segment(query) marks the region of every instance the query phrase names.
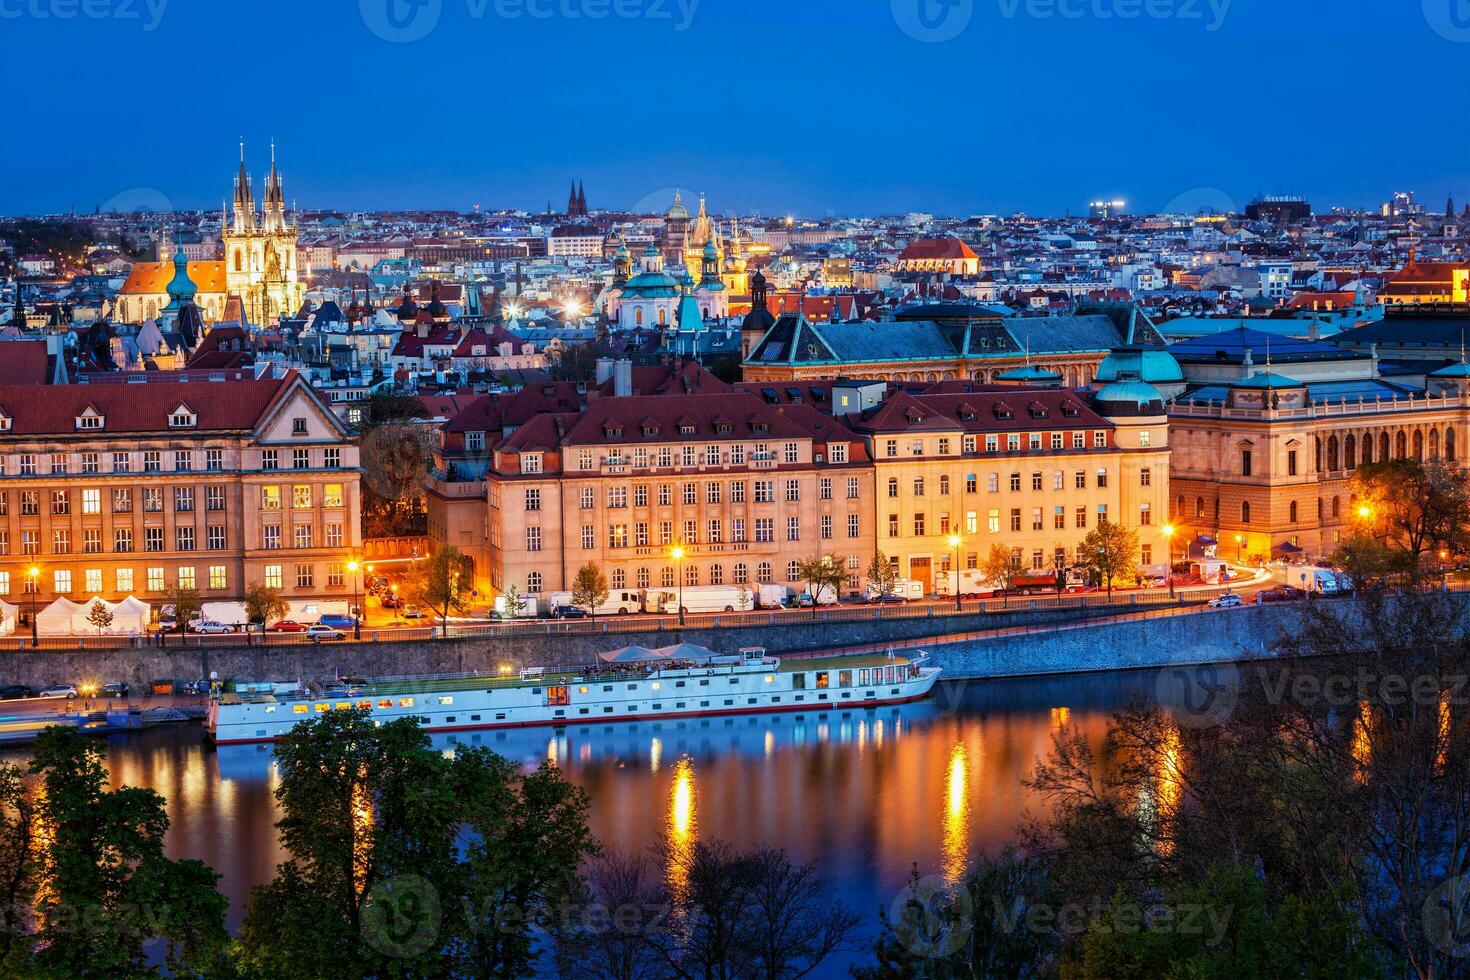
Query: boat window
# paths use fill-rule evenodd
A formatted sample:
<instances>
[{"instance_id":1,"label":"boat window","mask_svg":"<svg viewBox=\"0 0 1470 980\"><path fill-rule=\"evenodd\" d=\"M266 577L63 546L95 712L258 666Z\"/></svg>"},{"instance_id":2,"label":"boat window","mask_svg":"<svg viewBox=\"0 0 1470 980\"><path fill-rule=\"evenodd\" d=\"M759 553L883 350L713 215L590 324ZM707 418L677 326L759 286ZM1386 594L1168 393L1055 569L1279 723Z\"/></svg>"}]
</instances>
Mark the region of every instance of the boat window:
<instances>
[{"instance_id":1,"label":"boat window","mask_svg":"<svg viewBox=\"0 0 1470 980\"><path fill-rule=\"evenodd\" d=\"M699 681L699 686L708 686L710 681L706 678Z\"/></svg>"},{"instance_id":2,"label":"boat window","mask_svg":"<svg viewBox=\"0 0 1470 980\"><path fill-rule=\"evenodd\" d=\"M732 706L734 703L733 699L726 699L723 703L727 706Z\"/></svg>"},{"instance_id":3,"label":"boat window","mask_svg":"<svg viewBox=\"0 0 1470 980\"><path fill-rule=\"evenodd\" d=\"M275 713L277 709L275 705L269 705L264 707L264 713Z\"/></svg>"},{"instance_id":4,"label":"boat window","mask_svg":"<svg viewBox=\"0 0 1470 980\"><path fill-rule=\"evenodd\" d=\"M437 702L441 705L449 705L453 703L453 699L452 696L440 696Z\"/></svg>"},{"instance_id":5,"label":"boat window","mask_svg":"<svg viewBox=\"0 0 1470 980\"><path fill-rule=\"evenodd\" d=\"M293 714L305 714L309 711L308 706L303 704L304 705L297 705L293 706Z\"/></svg>"},{"instance_id":6,"label":"boat window","mask_svg":"<svg viewBox=\"0 0 1470 980\"><path fill-rule=\"evenodd\" d=\"M850 687L852 684L852 671L850 669L839 671L839 687Z\"/></svg>"},{"instance_id":7,"label":"boat window","mask_svg":"<svg viewBox=\"0 0 1470 980\"><path fill-rule=\"evenodd\" d=\"M774 675L766 675L764 679L764 683L770 684L774 682Z\"/></svg>"},{"instance_id":8,"label":"boat window","mask_svg":"<svg viewBox=\"0 0 1470 980\"><path fill-rule=\"evenodd\" d=\"M406 698L400 698L397 705L401 708L414 707L414 700L411 696Z\"/></svg>"},{"instance_id":9,"label":"boat window","mask_svg":"<svg viewBox=\"0 0 1470 980\"><path fill-rule=\"evenodd\" d=\"M630 683L626 685L628 690L636 690L637 686L635 683Z\"/></svg>"},{"instance_id":10,"label":"boat window","mask_svg":"<svg viewBox=\"0 0 1470 980\"><path fill-rule=\"evenodd\" d=\"M319 713L325 712L330 709L330 703L319 703L314 705L315 711Z\"/></svg>"},{"instance_id":11,"label":"boat window","mask_svg":"<svg viewBox=\"0 0 1470 980\"><path fill-rule=\"evenodd\" d=\"M372 710L372 701L361 701L357 703L357 707L362 710Z\"/></svg>"},{"instance_id":12,"label":"boat window","mask_svg":"<svg viewBox=\"0 0 1470 980\"><path fill-rule=\"evenodd\" d=\"M611 692L613 689L612 685L604 685L602 689L605 692Z\"/></svg>"},{"instance_id":13,"label":"boat window","mask_svg":"<svg viewBox=\"0 0 1470 980\"><path fill-rule=\"evenodd\" d=\"M335 706L336 710L349 710L352 706L350 702L337 702Z\"/></svg>"},{"instance_id":14,"label":"boat window","mask_svg":"<svg viewBox=\"0 0 1470 980\"><path fill-rule=\"evenodd\" d=\"M480 721L482 716L478 714L471 715L471 721Z\"/></svg>"},{"instance_id":15,"label":"boat window","mask_svg":"<svg viewBox=\"0 0 1470 980\"><path fill-rule=\"evenodd\" d=\"M824 671L816 673L816 689L825 689L829 687L829 673Z\"/></svg>"},{"instance_id":16,"label":"boat window","mask_svg":"<svg viewBox=\"0 0 1470 980\"><path fill-rule=\"evenodd\" d=\"M792 675L792 686L794 690L804 690L806 687L806 674L803 672L797 672Z\"/></svg>"},{"instance_id":17,"label":"boat window","mask_svg":"<svg viewBox=\"0 0 1470 980\"><path fill-rule=\"evenodd\" d=\"M382 699L378 701L377 707L383 709L391 709L393 706L393 701L390 699Z\"/></svg>"},{"instance_id":18,"label":"boat window","mask_svg":"<svg viewBox=\"0 0 1470 980\"><path fill-rule=\"evenodd\" d=\"M569 689L564 686L553 686L547 688L547 704L551 706L564 706L570 704Z\"/></svg>"},{"instance_id":19,"label":"boat window","mask_svg":"<svg viewBox=\"0 0 1470 980\"><path fill-rule=\"evenodd\" d=\"M586 686L579 686L578 690L580 694L586 694L589 692L589 688Z\"/></svg>"},{"instance_id":20,"label":"boat window","mask_svg":"<svg viewBox=\"0 0 1470 980\"><path fill-rule=\"evenodd\" d=\"M496 713L496 720L503 720L506 718L506 714L504 712Z\"/></svg>"},{"instance_id":21,"label":"boat window","mask_svg":"<svg viewBox=\"0 0 1470 980\"><path fill-rule=\"evenodd\" d=\"M682 688L686 686L686 681L680 680L675 683L676 688Z\"/></svg>"},{"instance_id":22,"label":"boat window","mask_svg":"<svg viewBox=\"0 0 1470 980\"><path fill-rule=\"evenodd\" d=\"M446 716L445 723L454 723L456 720L456 716ZM451 736L451 741L455 740L453 736Z\"/></svg>"},{"instance_id":23,"label":"boat window","mask_svg":"<svg viewBox=\"0 0 1470 980\"><path fill-rule=\"evenodd\" d=\"M655 703L651 706L653 710L662 710L662 703Z\"/></svg>"}]
</instances>

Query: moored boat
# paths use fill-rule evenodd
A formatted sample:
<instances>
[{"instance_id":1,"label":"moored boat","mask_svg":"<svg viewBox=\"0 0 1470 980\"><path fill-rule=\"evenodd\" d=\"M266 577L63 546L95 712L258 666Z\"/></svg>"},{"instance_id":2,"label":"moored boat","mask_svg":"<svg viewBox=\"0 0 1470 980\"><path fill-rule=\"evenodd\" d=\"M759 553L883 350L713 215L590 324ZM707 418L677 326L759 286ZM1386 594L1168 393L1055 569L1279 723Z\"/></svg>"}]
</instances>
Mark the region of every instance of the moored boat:
<instances>
[{"instance_id":1,"label":"moored boat","mask_svg":"<svg viewBox=\"0 0 1470 980\"><path fill-rule=\"evenodd\" d=\"M301 721L336 709L363 708L378 722L413 716L430 732L564 724L602 720L629 720L793 710L815 707L890 704L924 698L932 689L941 669L927 665L927 654L843 655L782 660L753 647L727 657L690 643L661 648L626 647L602 654L596 664L573 668L533 668L497 676L466 674L371 679L330 692L226 693L210 701L205 729L218 745L276 741Z\"/></svg>"}]
</instances>

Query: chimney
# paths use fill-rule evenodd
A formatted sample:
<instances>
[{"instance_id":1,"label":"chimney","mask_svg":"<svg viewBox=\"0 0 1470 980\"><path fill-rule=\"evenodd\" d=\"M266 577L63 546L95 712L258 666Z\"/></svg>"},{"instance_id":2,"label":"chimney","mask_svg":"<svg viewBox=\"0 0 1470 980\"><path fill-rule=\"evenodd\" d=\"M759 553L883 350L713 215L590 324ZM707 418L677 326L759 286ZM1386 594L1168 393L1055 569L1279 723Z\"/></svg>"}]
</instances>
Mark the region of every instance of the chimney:
<instances>
[{"instance_id":1,"label":"chimney","mask_svg":"<svg viewBox=\"0 0 1470 980\"><path fill-rule=\"evenodd\" d=\"M633 394L632 371L632 361L628 359L620 359L612 366L614 383L614 396L629 396Z\"/></svg>"},{"instance_id":2,"label":"chimney","mask_svg":"<svg viewBox=\"0 0 1470 980\"><path fill-rule=\"evenodd\" d=\"M596 367L595 380L598 385L604 384L614 377L614 362L611 358L601 357L596 360Z\"/></svg>"}]
</instances>

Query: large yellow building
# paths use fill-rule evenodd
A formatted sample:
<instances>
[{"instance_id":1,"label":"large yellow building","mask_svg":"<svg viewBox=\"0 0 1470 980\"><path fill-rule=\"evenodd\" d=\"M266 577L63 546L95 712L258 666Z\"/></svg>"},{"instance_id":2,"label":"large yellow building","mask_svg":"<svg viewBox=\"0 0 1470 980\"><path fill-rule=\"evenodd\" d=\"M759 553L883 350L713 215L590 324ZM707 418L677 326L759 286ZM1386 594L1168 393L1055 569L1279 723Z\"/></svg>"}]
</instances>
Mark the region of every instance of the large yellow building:
<instances>
[{"instance_id":1,"label":"large yellow building","mask_svg":"<svg viewBox=\"0 0 1470 980\"><path fill-rule=\"evenodd\" d=\"M282 379L209 379L205 374L148 372L80 385L0 386L0 597L23 607L31 600L43 607L54 598L118 600L132 594L151 603L169 586L193 586L206 601L239 599L249 587L265 583L289 598L351 597L353 584L344 567L360 544L359 458L356 443L302 377L292 372Z\"/></svg>"}]
</instances>

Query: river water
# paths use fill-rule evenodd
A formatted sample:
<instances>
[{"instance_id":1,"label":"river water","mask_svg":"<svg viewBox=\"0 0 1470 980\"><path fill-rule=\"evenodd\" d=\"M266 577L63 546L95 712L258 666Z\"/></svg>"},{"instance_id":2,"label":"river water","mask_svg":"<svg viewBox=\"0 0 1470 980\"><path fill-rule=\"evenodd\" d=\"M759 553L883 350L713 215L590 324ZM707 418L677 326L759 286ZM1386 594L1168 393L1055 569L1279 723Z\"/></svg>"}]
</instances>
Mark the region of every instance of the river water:
<instances>
[{"instance_id":1,"label":"river water","mask_svg":"<svg viewBox=\"0 0 1470 980\"><path fill-rule=\"evenodd\" d=\"M437 748L482 744L529 767L551 758L591 796L591 827L605 846L643 851L667 839L684 846L696 839L722 839L743 846L766 844L784 848L797 861L816 860L842 900L868 914L870 929L903 888L913 867L954 880L972 859L1009 843L1023 814L1040 803L1021 785L1061 724L1072 722L1100 744L1110 713L1136 698L1154 698L1157 674L1141 671L1051 678L941 684L925 702L892 707L465 733L433 737ZM273 793L278 778L270 746L207 747L197 726L179 726L109 739L109 762L114 784L150 787L167 798L169 855L201 859L219 872L231 903L230 926L237 926L250 887L267 881L284 855L277 842Z\"/></svg>"}]
</instances>

